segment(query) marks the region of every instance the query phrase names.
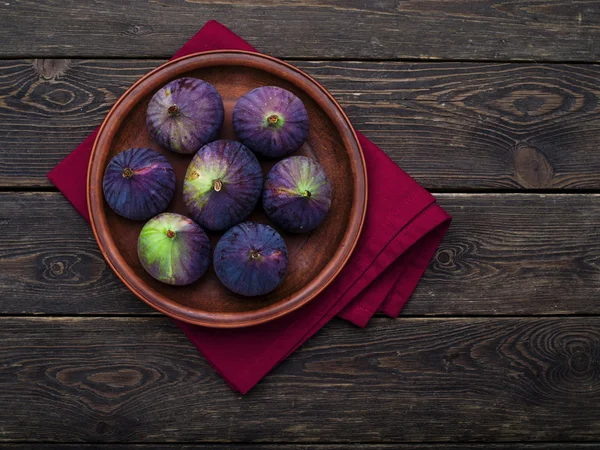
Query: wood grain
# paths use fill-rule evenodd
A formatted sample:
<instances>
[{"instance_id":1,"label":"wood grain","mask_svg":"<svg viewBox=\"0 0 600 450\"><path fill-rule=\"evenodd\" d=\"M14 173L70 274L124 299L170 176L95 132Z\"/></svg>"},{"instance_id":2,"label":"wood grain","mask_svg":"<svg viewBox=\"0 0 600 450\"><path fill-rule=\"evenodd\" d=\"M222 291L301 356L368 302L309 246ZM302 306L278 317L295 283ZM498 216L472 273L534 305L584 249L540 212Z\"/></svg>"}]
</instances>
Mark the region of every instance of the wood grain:
<instances>
[{"instance_id":1,"label":"wood grain","mask_svg":"<svg viewBox=\"0 0 600 450\"><path fill-rule=\"evenodd\" d=\"M458 63L330 62L291 61L318 79L339 100L355 126L369 137L416 180L431 189L477 190L518 189L600 189L600 153L596 151L600 127L600 65L545 65ZM161 60L0 60L0 187L50 187L45 175L89 134L103 119L110 107L133 82L159 64Z\"/></svg>"},{"instance_id":2,"label":"wood grain","mask_svg":"<svg viewBox=\"0 0 600 450\"><path fill-rule=\"evenodd\" d=\"M392 444L352 444L259 444L259 450L565 450L565 443L510 443L496 444L492 443L478 444L463 443L459 444L441 443L425 444L396 443ZM230 450L257 450L257 444L237 444L233 443L215 444L185 444L168 443L164 444L110 444L110 450ZM106 444L41 444L37 443L19 444L0 444L0 450L69 450L74 449L95 450L106 449ZM575 443L569 442L567 448L575 450L600 450L600 444L588 443Z\"/></svg>"},{"instance_id":3,"label":"wood grain","mask_svg":"<svg viewBox=\"0 0 600 450\"><path fill-rule=\"evenodd\" d=\"M234 394L168 318L4 318L0 320L0 379L4 408L0 409L1 440L128 442L228 442L373 443L445 441L594 441L600 431L600 318L527 319L375 319L373 326L363 331L340 320L333 321L244 397Z\"/></svg>"},{"instance_id":4,"label":"wood grain","mask_svg":"<svg viewBox=\"0 0 600 450\"><path fill-rule=\"evenodd\" d=\"M317 0L244 2L229 0L145 0L86 2L20 0L0 3L0 57L44 56L99 57L169 57L209 19L215 19L228 26L262 51L281 57L332 58L421 58L556 61L597 61L600 57L600 50L596 44L600 37L600 8L596 2L565 2L554 0L531 2L526 0L489 2L460 0L423 2L418 0L365 2L360 0L338 0L323 2Z\"/></svg>"},{"instance_id":5,"label":"wood grain","mask_svg":"<svg viewBox=\"0 0 600 450\"><path fill-rule=\"evenodd\" d=\"M454 222L400 320L376 317L364 331L335 319L246 396L234 394L169 319L159 316L130 293L106 266L87 224L60 194L53 192L0 192L0 449L86 449L317 450L525 450L600 449L600 319L598 315L600 218L600 114L600 40L600 2L551 0L445 1L275 0L244 2L229 0L103 0L91 2L8 0L0 2L0 190L52 188L45 175L93 130L128 86L169 57L210 18L221 21L262 51L286 59L310 73L337 97L355 125L426 188L470 194L437 194L439 203L454 216ZM510 189L524 194L492 194Z\"/></svg>"},{"instance_id":6,"label":"wood grain","mask_svg":"<svg viewBox=\"0 0 600 450\"><path fill-rule=\"evenodd\" d=\"M598 314L597 304L600 245L600 195L510 194L437 194L438 203L454 217L452 225L409 303L402 313L421 315L511 315Z\"/></svg>"},{"instance_id":7,"label":"wood grain","mask_svg":"<svg viewBox=\"0 0 600 450\"><path fill-rule=\"evenodd\" d=\"M403 311L403 315L433 315L440 316L467 315L598 314L600 234L600 195L490 194L437 194L438 201L455 219L412 298ZM153 312L130 293L114 275L101 256L89 226L59 193L20 193L0 193L0 293L0 314L144 314Z\"/></svg>"}]
</instances>

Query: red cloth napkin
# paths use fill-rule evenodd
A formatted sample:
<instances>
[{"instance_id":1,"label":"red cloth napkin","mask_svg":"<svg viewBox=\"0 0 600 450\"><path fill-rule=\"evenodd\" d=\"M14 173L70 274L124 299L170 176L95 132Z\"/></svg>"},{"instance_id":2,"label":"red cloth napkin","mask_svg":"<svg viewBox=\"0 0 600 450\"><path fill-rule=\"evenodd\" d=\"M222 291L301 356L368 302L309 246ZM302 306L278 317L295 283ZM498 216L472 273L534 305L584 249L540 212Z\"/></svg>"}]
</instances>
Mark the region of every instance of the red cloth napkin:
<instances>
[{"instance_id":1,"label":"red cloth napkin","mask_svg":"<svg viewBox=\"0 0 600 450\"><path fill-rule=\"evenodd\" d=\"M435 198L413 180L362 134L358 134L367 165L369 194L367 215L359 241L347 265L328 288L306 306L286 316L266 324L248 328L228 330L200 327L177 321L178 325L209 362L235 390L245 394L274 367L294 351L336 315L363 328L376 311L395 318L412 293L449 226L451 217L435 203ZM89 222L86 199L86 173L97 129L47 176ZM195 52L221 49L256 50L226 27L215 21L210 21L172 57L176 58Z\"/></svg>"}]
</instances>

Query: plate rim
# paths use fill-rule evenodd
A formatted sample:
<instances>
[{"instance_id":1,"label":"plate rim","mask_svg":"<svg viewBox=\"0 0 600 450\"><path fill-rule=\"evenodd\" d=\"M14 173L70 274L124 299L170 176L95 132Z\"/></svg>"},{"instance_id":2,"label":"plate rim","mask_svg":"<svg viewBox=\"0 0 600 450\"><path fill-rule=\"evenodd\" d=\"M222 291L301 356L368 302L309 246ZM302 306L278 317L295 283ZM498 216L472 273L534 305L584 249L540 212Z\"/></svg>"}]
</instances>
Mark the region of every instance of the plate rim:
<instances>
[{"instance_id":1,"label":"plate rim","mask_svg":"<svg viewBox=\"0 0 600 450\"><path fill-rule=\"evenodd\" d=\"M327 90L315 79L297 67L268 55L240 50L212 50L193 53L167 62L154 69L140 78L123 93L108 112L99 129L93 145L88 166L86 182L86 197L90 222L95 239L104 258L118 278L140 299L153 308L166 315L190 324L214 328L241 328L269 322L298 309L317 297L322 291L332 283L346 265L358 242L365 221L368 199L368 182L366 164L363 151L355 130L348 117L339 104ZM240 57L240 60L226 65L244 65L240 61L250 61L254 63L251 67L261 69L295 84L300 79L313 84L324 98L318 99L309 91L300 87L308 95L321 107L322 100L332 102L338 120L349 129L351 137L349 145L345 141L344 146L353 150L350 156L352 168L356 170L354 191L355 199L348 227L338 247L323 269L303 287L291 296L304 293L293 302L283 300L265 308L241 313L203 311L185 306L173 301L149 287L144 281L140 279L141 286L133 286L131 280L139 278L125 261L107 231L101 234L97 228L103 227L108 230L106 216L101 212L103 208L94 209L93 205L103 204L100 169L94 170L94 164L100 146L106 138L106 129L111 125L118 128L121 122L112 125L112 120L119 108L144 82L169 68L181 66L184 73L186 64L193 65L196 59L215 57ZM160 304L152 300L149 292L160 299ZM125 275L129 276L130 280L126 280Z\"/></svg>"}]
</instances>

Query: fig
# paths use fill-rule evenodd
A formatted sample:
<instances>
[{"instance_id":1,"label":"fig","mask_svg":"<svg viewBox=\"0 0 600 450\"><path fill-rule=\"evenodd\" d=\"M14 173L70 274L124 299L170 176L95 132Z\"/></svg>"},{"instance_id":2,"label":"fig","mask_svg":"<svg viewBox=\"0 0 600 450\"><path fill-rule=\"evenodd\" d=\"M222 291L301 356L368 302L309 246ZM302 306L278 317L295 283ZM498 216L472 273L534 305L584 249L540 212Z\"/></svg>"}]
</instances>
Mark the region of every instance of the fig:
<instances>
[{"instance_id":1,"label":"fig","mask_svg":"<svg viewBox=\"0 0 600 450\"><path fill-rule=\"evenodd\" d=\"M289 91L275 86L267 86L254 89L239 99L233 110L233 125L236 136L240 141L254 152L267 158L277 158L285 156L299 149L307 139L309 131L309 120L307 112L301 100Z\"/></svg>"},{"instance_id":2,"label":"fig","mask_svg":"<svg viewBox=\"0 0 600 450\"><path fill-rule=\"evenodd\" d=\"M275 164L266 177L262 200L265 212L272 222L284 230L293 233L300 233L312 231L323 222L330 208L332 199L332 189L331 184L323 168L318 162L303 156L294 156L285 159Z\"/></svg>"},{"instance_id":3,"label":"fig","mask_svg":"<svg viewBox=\"0 0 600 450\"><path fill-rule=\"evenodd\" d=\"M224 119L224 107L221 97L215 88L209 83L196 78L184 77L175 80L169 83L156 92L148 104L147 113L147 126L151 134L159 144L176 153L189 154L194 153L204 145L218 138Z\"/></svg>"},{"instance_id":4,"label":"fig","mask_svg":"<svg viewBox=\"0 0 600 450\"><path fill-rule=\"evenodd\" d=\"M204 228L215 231L224 230L246 219L258 203L262 190L263 176L261 168L254 154L241 143L228 140L219 140L210 143L199 150L192 160L187 170L183 184L183 190L184 202L188 209L190 217L200 224Z\"/></svg>"},{"instance_id":5,"label":"fig","mask_svg":"<svg viewBox=\"0 0 600 450\"><path fill-rule=\"evenodd\" d=\"M244 222L228 230L217 243L214 254L214 266L217 277L230 290L243 296L255 296L267 294L275 289L285 277L288 263L288 257L287 248L281 235L270 226L252 222Z\"/></svg>"},{"instance_id":6,"label":"fig","mask_svg":"<svg viewBox=\"0 0 600 450\"><path fill-rule=\"evenodd\" d=\"M208 269L210 262L210 242L204 230L192 220L182 215L173 213L163 213L149 220L141 230L138 241L138 257L144 269L154 278L162 282L173 285L185 285L190 284L199 279Z\"/></svg>"},{"instance_id":7,"label":"fig","mask_svg":"<svg viewBox=\"0 0 600 450\"><path fill-rule=\"evenodd\" d=\"M119 153L113 157L106 167L103 179L103 188L104 196L109 206L118 214L129 219L138 220L146 220L165 210L172 199L175 189L175 174L171 165L165 156L154 150L147 148L132 148Z\"/></svg>"}]
</instances>

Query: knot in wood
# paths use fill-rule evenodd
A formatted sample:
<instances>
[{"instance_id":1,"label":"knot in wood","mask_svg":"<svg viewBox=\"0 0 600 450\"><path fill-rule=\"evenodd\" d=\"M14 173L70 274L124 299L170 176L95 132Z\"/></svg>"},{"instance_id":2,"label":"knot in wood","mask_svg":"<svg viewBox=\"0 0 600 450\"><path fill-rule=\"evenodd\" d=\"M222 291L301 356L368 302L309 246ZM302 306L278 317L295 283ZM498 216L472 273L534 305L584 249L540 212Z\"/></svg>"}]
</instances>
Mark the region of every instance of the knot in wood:
<instances>
[{"instance_id":1,"label":"knot in wood","mask_svg":"<svg viewBox=\"0 0 600 450\"><path fill-rule=\"evenodd\" d=\"M585 352L581 351L575 353L570 359L570 365L573 370L577 372L585 372L590 369L591 361L590 355Z\"/></svg>"},{"instance_id":2,"label":"knot in wood","mask_svg":"<svg viewBox=\"0 0 600 450\"><path fill-rule=\"evenodd\" d=\"M64 263L59 261L60 262L57 262L51 263L50 268L51 271L54 275L59 276L63 274L65 269L65 267Z\"/></svg>"},{"instance_id":3,"label":"knot in wood","mask_svg":"<svg viewBox=\"0 0 600 450\"><path fill-rule=\"evenodd\" d=\"M515 168L516 179L521 186L527 188L543 188L551 185L554 174L554 169L543 153L538 149L528 144L520 143L515 146L513 153L513 157Z\"/></svg>"},{"instance_id":4,"label":"knot in wood","mask_svg":"<svg viewBox=\"0 0 600 450\"><path fill-rule=\"evenodd\" d=\"M437 252L436 258L438 262L442 265L447 265L451 264L453 259L451 250L444 249L446 250L441 250Z\"/></svg>"},{"instance_id":5,"label":"knot in wood","mask_svg":"<svg viewBox=\"0 0 600 450\"><path fill-rule=\"evenodd\" d=\"M65 75L70 65L71 61L70 59L34 59L32 64L35 71L40 79L46 81L53 81Z\"/></svg>"}]
</instances>

